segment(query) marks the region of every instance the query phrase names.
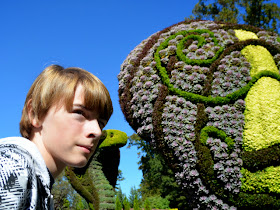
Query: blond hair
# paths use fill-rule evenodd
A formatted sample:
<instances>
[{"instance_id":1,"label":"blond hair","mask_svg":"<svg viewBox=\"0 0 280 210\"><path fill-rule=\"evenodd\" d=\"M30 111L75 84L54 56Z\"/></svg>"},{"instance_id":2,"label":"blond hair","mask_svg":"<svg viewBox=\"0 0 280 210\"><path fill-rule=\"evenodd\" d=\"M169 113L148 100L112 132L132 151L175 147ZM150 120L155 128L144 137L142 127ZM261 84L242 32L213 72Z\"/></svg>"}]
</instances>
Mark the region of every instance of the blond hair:
<instances>
[{"instance_id":1,"label":"blond hair","mask_svg":"<svg viewBox=\"0 0 280 210\"><path fill-rule=\"evenodd\" d=\"M75 91L78 84L81 84L84 88L84 104L87 109L97 111L101 119L108 121L113 111L112 102L108 91L102 82L97 77L83 69L74 67L67 68L65 69L58 65L51 65L44 70L36 79L32 85L27 95L22 114L20 125L20 132L23 137L30 138L32 130L31 120L28 115L29 107L27 106L31 106L32 112L32 119L41 120L45 117L48 111L52 105L60 103L65 106L68 111L72 109Z\"/></svg>"}]
</instances>

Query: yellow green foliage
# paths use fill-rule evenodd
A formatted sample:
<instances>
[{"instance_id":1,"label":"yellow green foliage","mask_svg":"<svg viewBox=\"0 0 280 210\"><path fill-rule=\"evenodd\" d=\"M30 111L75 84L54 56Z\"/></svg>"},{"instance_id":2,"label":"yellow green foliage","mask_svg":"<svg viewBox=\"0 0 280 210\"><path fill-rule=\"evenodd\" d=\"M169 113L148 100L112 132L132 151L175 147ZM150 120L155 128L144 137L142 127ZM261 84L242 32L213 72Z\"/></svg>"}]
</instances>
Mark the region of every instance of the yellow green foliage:
<instances>
[{"instance_id":1,"label":"yellow green foliage","mask_svg":"<svg viewBox=\"0 0 280 210\"><path fill-rule=\"evenodd\" d=\"M254 33L249 31L238 29L239 30L234 30L235 32L236 37L241 41L244 41L250 39L258 39L258 36Z\"/></svg>"},{"instance_id":2,"label":"yellow green foliage","mask_svg":"<svg viewBox=\"0 0 280 210\"><path fill-rule=\"evenodd\" d=\"M252 67L250 71L250 76L252 77L264 70L270 71L276 73L280 72L279 71L274 61L273 57L267 49L262 46L247 45L244 49L241 50L241 54L246 57L246 58L250 63Z\"/></svg>"},{"instance_id":3,"label":"yellow green foliage","mask_svg":"<svg viewBox=\"0 0 280 210\"><path fill-rule=\"evenodd\" d=\"M280 166L276 167L271 166L261 171L257 171L256 173L252 173L249 171L243 168L241 171L243 178L241 178L242 184L241 190L244 192L263 193L280 193L280 187L279 189L280 183Z\"/></svg>"},{"instance_id":4,"label":"yellow green foliage","mask_svg":"<svg viewBox=\"0 0 280 210\"><path fill-rule=\"evenodd\" d=\"M243 144L244 150L249 151L263 149L280 142L280 131L279 127L280 123L280 84L277 80L267 77L261 77L250 90L245 100L246 107L245 112L245 126L243 134Z\"/></svg>"},{"instance_id":5,"label":"yellow green foliage","mask_svg":"<svg viewBox=\"0 0 280 210\"><path fill-rule=\"evenodd\" d=\"M117 130L109 129L110 130L106 130L107 134L107 136L104 141L103 141L99 147L99 148L112 147L117 147L119 148L125 145L126 145L128 137L127 138L127 134L121 131Z\"/></svg>"},{"instance_id":6,"label":"yellow green foliage","mask_svg":"<svg viewBox=\"0 0 280 210\"><path fill-rule=\"evenodd\" d=\"M280 131L279 127L280 123L280 84L277 80L267 77L263 77L257 81L253 87L250 90L245 100L246 107L244 115L245 115L245 126L243 134L243 150L250 151L263 149L280 142ZM263 193L280 193L280 167L274 167L272 166L261 171L253 173L243 168L241 172L243 174L242 183L242 192ZM241 52L251 64L252 67L250 73L252 77L259 73L259 72L267 70L275 73L279 73L272 56L267 49L261 46L257 46L249 45L242 50Z\"/></svg>"}]
</instances>

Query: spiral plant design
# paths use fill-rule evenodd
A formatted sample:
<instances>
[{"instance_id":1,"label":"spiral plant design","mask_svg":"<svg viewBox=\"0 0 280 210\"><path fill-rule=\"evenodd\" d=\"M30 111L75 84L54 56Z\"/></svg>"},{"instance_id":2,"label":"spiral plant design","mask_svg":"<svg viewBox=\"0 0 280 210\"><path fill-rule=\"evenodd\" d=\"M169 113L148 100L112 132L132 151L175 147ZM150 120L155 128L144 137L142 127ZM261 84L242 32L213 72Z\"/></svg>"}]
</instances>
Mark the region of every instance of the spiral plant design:
<instances>
[{"instance_id":1,"label":"spiral plant design","mask_svg":"<svg viewBox=\"0 0 280 210\"><path fill-rule=\"evenodd\" d=\"M247 25L230 24L208 21L184 21L169 27L152 35L138 45L128 56L123 63L118 77L119 83L119 97L122 110L127 120L137 134L150 143L162 154L175 172L176 180L184 190L189 201L189 205L183 209L246 209L280 208L280 126L280 77L279 73L280 63L280 38L277 34Z\"/></svg>"}]
</instances>

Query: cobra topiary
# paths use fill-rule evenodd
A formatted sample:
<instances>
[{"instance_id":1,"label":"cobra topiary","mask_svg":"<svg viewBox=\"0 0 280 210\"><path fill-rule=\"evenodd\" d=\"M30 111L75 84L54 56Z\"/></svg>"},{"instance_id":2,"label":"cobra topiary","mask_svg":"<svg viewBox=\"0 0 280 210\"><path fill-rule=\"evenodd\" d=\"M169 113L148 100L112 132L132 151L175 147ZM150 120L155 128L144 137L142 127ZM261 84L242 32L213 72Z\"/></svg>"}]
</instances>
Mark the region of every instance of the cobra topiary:
<instances>
[{"instance_id":1,"label":"cobra topiary","mask_svg":"<svg viewBox=\"0 0 280 210\"><path fill-rule=\"evenodd\" d=\"M118 169L120 158L120 153L119 148L125 145L127 142L128 137L124 132L117 130L108 130L104 131L97 151L85 167L80 169L76 168L67 167L65 172L68 179L74 189L86 200L88 204L90 209L94 210L109 209L115 209L115 193L113 189L116 184L118 173Z\"/></svg>"},{"instance_id":2,"label":"cobra topiary","mask_svg":"<svg viewBox=\"0 0 280 210\"><path fill-rule=\"evenodd\" d=\"M128 122L138 135L153 145L165 158L176 174L176 180L185 191L190 204L183 209L199 208L204 209L262 209L267 208L280 209L280 146L280 77L279 73L280 63L280 39L278 35L261 29L246 25L230 24L208 21L184 21L169 27L152 35L138 45L128 56L123 63L118 77L119 81L119 99L122 110Z\"/></svg>"}]
</instances>

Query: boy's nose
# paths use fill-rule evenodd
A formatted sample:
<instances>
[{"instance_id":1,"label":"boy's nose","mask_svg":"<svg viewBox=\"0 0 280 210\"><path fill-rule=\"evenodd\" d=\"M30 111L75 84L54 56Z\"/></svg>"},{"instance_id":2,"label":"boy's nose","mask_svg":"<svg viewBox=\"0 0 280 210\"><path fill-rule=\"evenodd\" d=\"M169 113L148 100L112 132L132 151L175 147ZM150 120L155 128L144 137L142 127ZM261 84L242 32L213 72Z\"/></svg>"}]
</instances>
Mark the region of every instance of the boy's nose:
<instances>
[{"instance_id":1,"label":"boy's nose","mask_svg":"<svg viewBox=\"0 0 280 210\"><path fill-rule=\"evenodd\" d=\"M98 120L94 119L94 120L89 121L87 125L87 131L86 129L87 134L86 132L87 137L92 138L98 138L98 140L101 136L102 131L99 125Z\"/></svg>"}]
</instances>

